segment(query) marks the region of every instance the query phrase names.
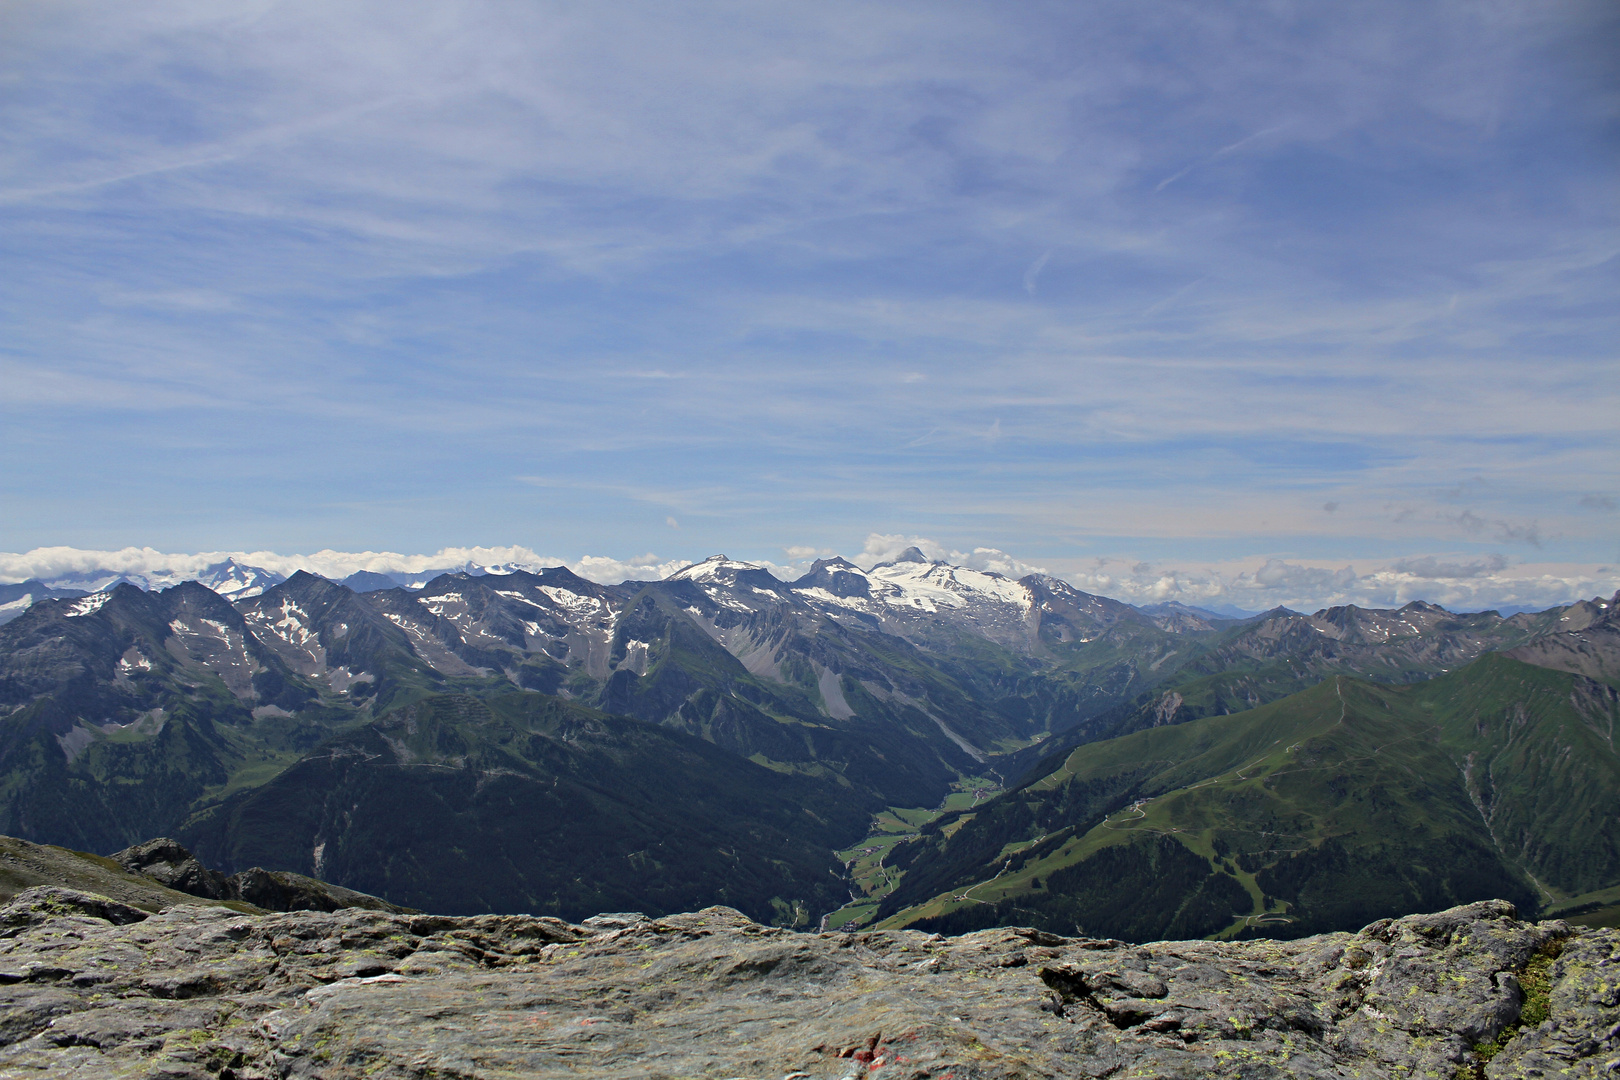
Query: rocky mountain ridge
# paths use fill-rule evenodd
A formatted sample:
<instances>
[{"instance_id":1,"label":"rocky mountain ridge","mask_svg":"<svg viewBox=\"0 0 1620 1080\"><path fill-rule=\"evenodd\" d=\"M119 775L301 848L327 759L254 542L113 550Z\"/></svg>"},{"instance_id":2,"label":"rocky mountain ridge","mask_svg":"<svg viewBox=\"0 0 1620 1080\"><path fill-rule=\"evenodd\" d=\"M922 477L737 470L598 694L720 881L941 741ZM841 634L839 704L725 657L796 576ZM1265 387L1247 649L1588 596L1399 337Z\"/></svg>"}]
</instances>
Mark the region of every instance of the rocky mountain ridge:
<instances>
[{"instance_id":1,"label":"rocky mountain ridge","mask_svg":"<svg viewBox=\"0 0 1620 1080\"><path fill-rule=\"evenodd\" d=\"M195 581L148 593L126 583L84 597L43 601L0 630L0 709L15 712L50 698L47 723L70 762L96 739L160 730L176 699L214 692L219 707L263 717L300 715L317 706L375 714L411 696L481 683L556 694L700 735L736 752L799 768L769 748L781 745L782 724L849 733L867 747L898 734L941 794L952 775L984 767L988 759L1066 732L1070 744L1148 726L1255 707L1340 672L1400 683L1439 675L1490 650L1516 647L1599 620L1611 605L1601 600L1505 619L1490 613L1459 616L1420 602L1393 611L1335 608L1308 615L1277 611L1249 621L1211 623L1180 609L1157 618L1037 575L1018 580L925 561L917 552L866 572L842 560L823 560L798 582L781 583L762 568L716 556L663 580L603 587L559 567L532 573L442 575L419 590L396 588L360 593L304 572L233 603Z\"/></svg>"},{"instance_id":2,"label":"rocky mountain ridge","mask_svg":"<svg viewBox=\"0 0 1620 1080\"><path fill-rule=\"evenodd\" d=\"M151 913L179 904L215 905L243 913L301 910L333 911L349 907L400 913L416 912L370 895L283 870L269 871L257 866L229 876L205 866L179 843L166 837L150 840L105 857L51 845L38 845L14 837L0 836L0 903L32 887L57 886L103 896L112 901Z\"/></svg>"},{"instance_id":3,"label":"rocky mountain ridge","mask_svg":"<svg viewBox=\"0 0 1620 1080\"><path fill-rule=\"evenodd\" d=\"M1400 681L1442 673L1493 648L1514 647L1551 632L1578 629L1608 608L1602 598L1535 615L1455 614L1419 601L1393 611L1340 606L1305 615L1280 609L1248 620L1218 620L1177 605L1149 613L1036 574L1018 580L926 560L913 548L898 560L863 570L842 559L821 560L798 581L782 583L763 568L715 556L660 581L601 586L560 567L502 574L445 573L419 589L391 588L360 593L301 571L289 579L229 595L230 605L211 604L189 582L161 591L211 615L167 620L168 633L153 625L154 644L217 671L244 701L260 696L242 680L273 667L264 654L333 695L363 694L389 664L415 670L423 679L499 676L526 688L559 688L571 671L605 682L622 670L641 677L660 660L660 641L642 639L622 617L645 595L666 601L673 619L689 619L757 676L785 683L783 665L795 651L807 656L823 714L847 711L840 682L855 665L825 649L794 649L788 638L838 637L829 630L899 639L934 660L979 657L1016 674L1049 670L1093 673L1103 653L1132 653L1120 663L1102 662L1107 698L1164 679L1227 672L1280 660L1316 675L1347 670ZM127 583L81 597L35 604L34 619L45 622L98 615L115 594L126 609L139 605ZM153 649L139 642L120 660L126 676L154 662ZM24 686L3 694L13 706L37 691Z\"/></svg>"},{"instance_id":4,"label":"rocky mountain ridge","mask_svg":"<svg viewBox=\"0 0 1620 1080\"><path fill-rule=\"evenodd\" d=\"M171 838L156 838L117 852L109 858L130 873L150 879L163 886L199 898L228 904L233 901L267 911L319 910L328 911L353 908L417 915L416 910L393 904L378 897L286 871L270 871L258 866L228 875L203 865L190 851Z\"/></svg>"},{"instance_id":5,"label":"rocky mountain ridge","mask_svg":"<svg viewBox=\"0 0 1620 1080\"><path fill-rule=\"evenodd\" d=\"M86 590L67 588L55 588L36 579L30 579L18 583L0 584L0 625L17 617L41 600L54 599L74 599L86 595Z\"/></svg>"}]
</instances>

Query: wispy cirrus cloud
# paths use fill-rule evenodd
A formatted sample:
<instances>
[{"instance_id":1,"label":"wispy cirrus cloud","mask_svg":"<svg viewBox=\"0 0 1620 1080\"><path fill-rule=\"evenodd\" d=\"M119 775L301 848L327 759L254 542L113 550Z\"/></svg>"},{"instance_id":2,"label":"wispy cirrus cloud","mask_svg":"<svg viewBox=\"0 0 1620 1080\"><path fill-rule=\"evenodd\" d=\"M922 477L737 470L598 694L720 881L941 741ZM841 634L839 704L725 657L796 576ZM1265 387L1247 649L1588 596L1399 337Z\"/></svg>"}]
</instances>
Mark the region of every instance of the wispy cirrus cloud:
<instances>
[{"instance_id":1,"label":"wispy cirrus cloud","mask_svg":"<svg viewBox=\"0 0 1620 1080\"><path fill-rule=\"evenodd\" d=\"M1620 559L1604 499L1619 488L1614 355L1620 216L1612 201L1613 68L1590 45L1615 31L1612 8L1590 3L1488 10L1473 5L1225 8L1160 0L1112 8L823 5L808 7L321 3L158 3L133 6L23 5L0 45L13 90L0 103L0 372L5 378L1 540L7 545L444 549L473 536L530 536L544 550L639 550L661 544L673 517L695 549L847 548L868 532L937 535L952 552L999 544L1045 566L1107 550L1211 559L1303 550L1341 566L1453 550L1466 562L1501 546L1580 565ZM1492 483L1451 504L1432 493L1473 474Z\"/></svg>"}]
</instances>

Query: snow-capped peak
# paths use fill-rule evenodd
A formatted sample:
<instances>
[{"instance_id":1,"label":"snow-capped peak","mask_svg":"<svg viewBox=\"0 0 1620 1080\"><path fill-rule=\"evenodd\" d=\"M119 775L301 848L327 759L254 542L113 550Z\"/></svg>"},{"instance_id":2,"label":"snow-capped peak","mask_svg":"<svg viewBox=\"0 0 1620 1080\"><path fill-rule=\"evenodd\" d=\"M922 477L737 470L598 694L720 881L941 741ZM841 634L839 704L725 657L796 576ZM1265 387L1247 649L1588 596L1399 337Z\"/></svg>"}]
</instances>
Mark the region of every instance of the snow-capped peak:
<instances>
[{"instance_id":1,"label":"snow-capped peak","mask_svg":"<svg viewBox=\"0 0 1620 1080\"><path fill-rule=\"evenodd\" d=\"M999 574L930 560L918 549L912 546L895 559L864 570L842 558L820 560L791 586L808 599L871 611L874 601L882 611L934 613L943 610L975 609L985 613L994 608L1021 616L1036 602L1030 587Z\"/></svg>"},{"instance_id":2,"label":"snow-capped peak","mask_svg":"<svg viewBox=\"0 0 1620 1080\"><path fill-rule=\"evenodd\" d=\"M812 573L824 570L834 573L852 573L864 576L866 572L857 565L840 556L835 556L831 558L817 560L812 566Z\"/></svg>"},{"instance_id":3,"label":"snow-capped peak","mask_svg":"<svg viewBox=\"0 0 1620 1080\"><path fill-rule=\"evenodd\" d=\"M187 572L163 569L126 573L103 569L77 572L60 576L42 583L54 589L83 589L94 592L108 591L122 583L128 583L146 591L166 589L188 581L195 581L231 600L255 596L286 579L283 575L263 568L239 563L231 557L195 572Z\"/></svg>"},{"instance_id":4,"label":"snow-capped peak","mask_svg":"<svg viewBox=\"0 0 1620 1080\"><path fill-rule=\"evenodd\" d=\"M723 554L717 554L677 571L671 575L669 580L687 580L698 582L715 580L728 581L741 571L765 571L764 567L754 564L730 559Z\"/></svg>"},{"instance_id":5,"label":"snow-capped peak","mask_svg":"<svg viewBox=\"0 0 1620 1080\"><path fill-rule=\"evenodd\" d=\"M829 559L817 560L805 575L792 583L792 588L797 591L826 593L831 599L868 598L872 594L866 571L839 556Z\"/></svg>"},{"instance_id":6,"label":"snow-capped peak","mask_svg":"<svg viewBox=\"0 0 1620 1080\"><path fill-rule=\"evenodd\" d=\"M916 549L910 549L898 560L876 566L867 574L874 595L893 605L918 608L931 611L943 607L955 608L983 602L1010 604L1026 610L1033 601L1030 590L1018 582L997 573L925 560ZM916 551L917 558L905 558Z\"/></svg>"},{"instance_id":7,"label":"snow-capped peak","mask_svg":"<svg viewBox=\"0 0 1620 1080\"><path fill-rule=\"evenodd\" d=\"M244 599L262 594L265 590L285 580L283 575L259 567L247 566L228 558L223 562L209 567L195 580L228 599Z\"/></svg>"}]
</instances>

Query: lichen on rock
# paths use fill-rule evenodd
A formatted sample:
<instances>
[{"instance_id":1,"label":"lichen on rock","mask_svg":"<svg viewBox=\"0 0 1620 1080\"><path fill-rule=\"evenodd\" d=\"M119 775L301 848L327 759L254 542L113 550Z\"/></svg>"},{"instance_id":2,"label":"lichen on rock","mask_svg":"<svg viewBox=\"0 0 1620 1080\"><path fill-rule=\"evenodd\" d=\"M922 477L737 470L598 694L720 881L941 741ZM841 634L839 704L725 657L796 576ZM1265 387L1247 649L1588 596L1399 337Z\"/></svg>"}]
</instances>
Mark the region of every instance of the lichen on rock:
<instances>
[{"instance_id":1,"label":"lichen on rock","mask_svg":"<svg viewBox=\"0 0 1620 1080\"><path fill-rule=\"evenodd\" d=\"M252 915L187 904L130 922L95 899L19 895L0 918L0 1077L152 1077L266 1080L296 1077L733 1077L888 1080L1036 1077L1609 1077L1620 1054L1620 938L1615 932L1517 920L1511 905L1493 901L1298 941L1162 942L1140 945L1001 927L951 938L911 931L814 934L763 926L726 907L658 918L622 913L576 923L522 916L441 917L356 909ZM1539 971L1545 973L1545 1018L1525 998ZM1488 1062L1474 1047L1499 1042Z\"/></svg>"}]
</instances>

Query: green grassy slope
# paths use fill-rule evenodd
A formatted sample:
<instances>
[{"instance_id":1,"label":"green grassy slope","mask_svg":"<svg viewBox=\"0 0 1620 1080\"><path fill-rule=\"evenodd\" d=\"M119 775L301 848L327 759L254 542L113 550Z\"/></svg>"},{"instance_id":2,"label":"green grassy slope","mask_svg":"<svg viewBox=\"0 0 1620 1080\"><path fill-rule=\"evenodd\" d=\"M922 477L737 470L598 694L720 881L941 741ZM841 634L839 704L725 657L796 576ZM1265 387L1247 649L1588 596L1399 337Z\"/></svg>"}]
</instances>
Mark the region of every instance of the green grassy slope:
<instances>
[{"instance_id":1,"label":"green grassy slope","mask_svg":"<svg viewBox=\"0 0 1620 1080\"><path fill-rule=\"evenodd\" d=\"M889 924L954 929L1013 922L1139 938L1176 934L1303 933L1361 925L1375 917L1499 895L1532 907L1619 882L1620 765L1611 740L1617 710L1612 687L1492 654L1457 672L1417 686L1389 687L1339 676L1281 701L1241 713L1153 729L1078 748L1057 770L951 823L945 815L913 850L887 859L907 873L879 913Z\"/></svg>"},{"instance_id":2,"label":"green grassy slope","mask_svg":"<svg viewBox=\"0 0 1620 1080\"><path fill-rule=\"evenodd\" d=\"M1548 903L1620 883L1620 760L1616 753L1616 727L1620 720L1620 695L1613 686L1580 675L1552 670L1491 654L1454 676L1415 687L1405 696L1414 717L1439 724L1442 744L1494 841L1514 863L1533 875Z\"/></svg>"},{"instance_id":3,"label":"green grassy slope","mask_svg":"<svg viewBox=\"0 0 1620 1080\"><path fill-rule=\"evenodd\" d=\"M1059 665L1036 680L1052 687L1067 681L1072 691L1084 690L1086 706L1071 713L1072 723L1052 727L1054 737L1047 744L1010 755L1000 771L1020 780L1057 769L1073 747L1150 728L1240 712L1299 693L1334 675L1347 675L1387 684L1416 684L1461 668L1487 650L1521 645L1539 633L1558 635L1557 609L1533 619L1502 620L1493 613L1457 614L1419 603L1394 611L1335 607L1308 617L1290 612L1272 612L1269 617L1221 625L1207 631L1173 634L1133 624L1122 625L1089 642L1053 648Z\"/></svg>"}]
</instances>

